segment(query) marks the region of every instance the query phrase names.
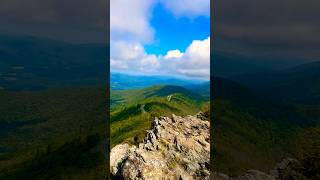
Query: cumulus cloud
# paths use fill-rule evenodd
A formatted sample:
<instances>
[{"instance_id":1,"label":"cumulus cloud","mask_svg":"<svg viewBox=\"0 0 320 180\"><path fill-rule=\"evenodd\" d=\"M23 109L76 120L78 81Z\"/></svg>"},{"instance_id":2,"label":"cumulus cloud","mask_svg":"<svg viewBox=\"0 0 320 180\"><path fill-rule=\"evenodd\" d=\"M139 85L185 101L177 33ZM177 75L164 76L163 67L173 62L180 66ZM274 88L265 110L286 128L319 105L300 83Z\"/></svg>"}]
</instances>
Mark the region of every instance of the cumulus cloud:
<instances>
[{"instance_id":1,"label":"cumulus cloud","mask_svg":"<svg viewBox=\"0 0 320 180\"><path fill-rule=\"evenodd\" d=\"M179 51L181 50L175 49L177 50L172 50L168 51L164 58L165 59L172 59L177 58L177 59L181 58L184 54L181 52Z\"/></svg>"},{"instance_id":2,"label":"cumulus cloud","mask_svg":"<svg viewBox=\"0 0 320 180\"><path fill-rule=\"evenodd\" d=\"M149 55L145 55L145 56L140 62L140 71L145 72L151 73L156 72L160 69L159 68L161 65L159 60L160 58L153 54Z\"/></svg>"},{"instance_id":3,"label":"cumulus cloud","mask_svg":"<svg viewBox=\"0 0 320 180\"><path fill-rule=\"evenodd\" d=\"M210 37L206 38L208 39L200 40L194 40L188 47L183 55L178 58L176 57L169 58L166 64L169 69L169 71L174 72L178 75L181 75L189 77L196 78L209 79L210 75Z\"/></svg>"},{"instance_id":4,"label":"cumulus cloud","mask_svg":"<svg viewBox=\"0 0 320 180\"><path fill-rule=\"evenodd\" d=\"M194 40L188 47L185 52L181 52L178 50L170 50L164 55L147 54L141 45L127 44L117 44L113 47L122 48L121 50L117 50L119 55L111 58L111 69L114 71L118 71L136 73L138 72L142 74L145 73L151 74L166 75L170 74L171 75L181 76L190 78L205 79L209 79L210 75L210 37L203 40Z\"/></svg>"},{"instance_id":5,"label":"cumulus cloud","mask_svg":"<svg viewBox=\"0 0 320 180\"><path fill-rule=\"evenodd\" d=\"M178 3L171 3L176 1L148 0L138 0L134 1L130 0L111 0L111 15L110 19L111 27L111 35L110 54L111 58L110 63L111 71L116 72L122 72L155 75L173 75L194 78L208 79L210 70L210 38L202 40L196 40L191 43L184 53L177 49L171 50L164 55L158 54L149 54L145 51L144 46L145 44L152 43L155 30L151 27L150 22L153 8L156 3L164 3L165 7L167 8L178 16L186 16L190 17L201 16L209 16L209 0L204 1L200 0L195 7L189 0L185 1L177 1ZM184 8L179 6L183 4Z\"/></svg>"},{"instance_id":6,"label":"cumulus cloud","mask_svg":"<svg viewBox=\"0 0 320 180\"><path fill-rule=\"evenodd\" d=\"M114 41L112 40L110 44L110 52L112 56L110 57L117 59L121 59L125 61L141 58L142 56L145 52L144 47L139 43L131 43L124 41Z\"/></svg>"},{"instance_id":7,"label":"cumulus cloud","mask_svg":"<svg viewBox=\"0 0 320 180\"><path fill-rule=\"evenodd\" d=\"M110 5L110 12L111 38L115 40L116 39L125 39L129 41L133 41L148 42L152 41L153 37L154 31L149 22L152 14L152 8L156 1L148 0L111 0Z\"/></svg>"},{"instance_id":8,"label":"cumulus cloud","mask_svg":"<svg viewBox=\"0 0 320 180\"><path fill-rule=\"evenodd\" d=\"M165 6L168 9L176 16L179 17L186 16L188 17L205 16L209 17L210 15L210 0L165 0L161 0L161 1Z\"/></svg>"},{"instance_id":9,"label":"cumulus cloud","mask_svg":"<svg viewBox=\"0 0 320 180\"><path fill-rule=\"evenodd\" d=\"M159 57L153 54L147 54L145 51L144 47L139 43L131 43L124 41L111 41L110 52L111 59L110 62L110 66L112 71L119 71L133 73L138 73L136 72L145 73L149 73L156 72L158 67L160 66Z\"/></svg>"}]
</instances>

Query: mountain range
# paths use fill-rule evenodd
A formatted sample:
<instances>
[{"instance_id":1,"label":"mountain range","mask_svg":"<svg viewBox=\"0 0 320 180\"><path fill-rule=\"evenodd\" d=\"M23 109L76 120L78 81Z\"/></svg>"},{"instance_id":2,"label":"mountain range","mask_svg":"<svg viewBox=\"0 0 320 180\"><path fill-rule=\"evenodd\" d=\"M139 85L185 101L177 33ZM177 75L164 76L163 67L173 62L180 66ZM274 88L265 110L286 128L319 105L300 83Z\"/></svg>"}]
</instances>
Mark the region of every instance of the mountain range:
<instances>
[{"instance_id":1,"label":"mountain range","mask_svg":"<svg viewBox=\"0 0 320 180\"><path fill-rule=\"evenodd\" d=\"M37 38L37 37L0 34L0 85L0 89L17 90L41 90L58 87L82 86L97 86L106 84L109 70L107 44L75 44L43 38ZM148 76L140 75L132 75L124 73L110 73L110 85L112 89L122 89L141 88L156 85L177 85L182 86L206 82L203 80L197 80L175 77L159 75Z\"/></svg>"},{"instance_id":2,"label":"mountain range","mask_svg":"<svg viewBox=\"0 0 320 180\"><path fill-rule=\"evenodd\" d=\"M0 83L1 89L16 90L41 90L53 87L80 85L102 85L106 84L108 72L107 53L107 44L75 44L43 38L37 38L37 37L0 34Z\"/></svg>"},{"instance_id":3,"label":"mountain range","mask_svg":"<svg viewBox=\"0 0 320 180\"><path fill-rule=\"evenodd\" d=\"M254 57L218 52L213 57L213 65L211 82L168 77L160 76L142 76L114 73L110 75L111 93L110 123L111 127L111 147L121 142L138 145L145 136L145 130L150 129L152 118L175 114L180 116L193 115L200 111L212 114L214 131L212 155L215 159L213 166L216 171L225 173L231 176L236 176L250 169L268 170L283 157L294 157L305 163L304 168L316 175L320 149L315 146L319 137L320 108L319 87L319 62L303 64L304 60L287 58L282 61L275 57L262 57L260 62L258 57ZM74 44L33 37L0 35L0 128L0 178L9 179L28 177L32 179L102 179L104 170L105 124L107 99L104 86L108 76L107 44ZM210 93L213 99L211 112L209 107ZM29 92L24 90L39 90Z\"/></svg>"},{"instance_id":4,"label":"mountain range","mask_svg":"<svg viewBox=\"0 0 320 180\"><path fill-rule=\"evenodd\" d=\"M141 88L148 87L156 85L168 85L185 86L195 84L200 84L205 82L207 81L203 80L188 79L170 76L156 75L149 76L143 75L131 75L123 73L111 73L110 76L110 83L111 89L116 90L132 89L137 88Z\"/></svg>"},{"instance_id":5,"label":"mountain range","mask_svg":"<svg viewBox=\"0 0 320 180\"><path fill-rule=\"evenodd\" d=\"M221 51L216 50L212 50L211 55L211 62L212 64L211 75L222 77L226 77L235 76L241 74L255 73L275 71L294 67L305 63L315 61L313 60L308 60L301 58L288 57L266 56L250 56L242 54L232 53Z\"/></svg>"},{"instance_id":6,"label":"mountain range","mask_svg":"<svg viewBox=\"0 0 320 180\"><path fill-rule=\"evenodd\" d=\"M303 62L289 66L281 66L271 69L266 65L264 69L251 66L247 66L248 69L242 69L229 73L227 70L224 75L213 71L213 75L219 74L211 78L212 82L212 88L213 104L212 108L213 118L215 125L216 150L214 151L216 159L214 166L216 172L222 172L235 177L251 169L267 172L278 162L285 158L295 158L302 162L301 167L308 170L302 173L302 177L295 177L298 175L292 175L291 178L305 179L317 179L319 167L316 163L319 159L320 148L317 144L320 135L319 131L320 119L320 101L319 97L320 73L320 62ZM230 70L236 68L237 63L229 65ZM310 136L306 144L301 137ZM259 59L251 59L256 62ZM232 56L232 60L237 61Z\"/></svg>"},{"instance_id":7,"label":"mountain range","mask_svg":"<svg viewBox=\"0 0 320 180\"><path fill-rule=\"evenodd\" d=\"M320 102L320 62L312 62L281 70L269 72L253 73L242 74L229 77L229 78L242 84L250 88L258 91L263 92L272 96L280 99L293 101L297 103L303 103L307 104L312 103L316 103Z\"/></svg>"}]
</instances>

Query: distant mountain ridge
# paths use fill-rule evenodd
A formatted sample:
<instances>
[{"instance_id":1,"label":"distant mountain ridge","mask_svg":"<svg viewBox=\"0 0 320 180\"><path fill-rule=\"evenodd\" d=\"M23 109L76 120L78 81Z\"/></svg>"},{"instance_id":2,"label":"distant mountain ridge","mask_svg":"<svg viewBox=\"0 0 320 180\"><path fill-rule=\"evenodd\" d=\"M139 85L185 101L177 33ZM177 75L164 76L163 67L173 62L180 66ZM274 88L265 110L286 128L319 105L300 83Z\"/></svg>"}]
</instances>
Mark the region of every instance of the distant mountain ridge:
<instances>
[{"instance_id":1,"label":"distant mountain ridge","mask_svg":"<svg viewBox=\"0 0 320 180\"><path fill-rule=\"evenodd\" d=\"M222 77L227 77L234 76L242 74L257 73L266 72L270 72L293 67L300 65L306 62L306 60L297 58L287 57L283 57L261 56L248 56L240 54L224 52L222 51L214 51L214 50L210 53L212 54L211 59L212 64L211 75Z\"/></svg>"},{"instance_id":2,"label":"distant mountain ridge","mask_svg":"<svg viewBox=\"0 0 320 180\"><path fill-rule=\"evenodd\" d=\"M184 86L194 84L199 84L205 82L205 80L184 79L182 78L175 77L169 76L155 75L151 76L139 75L133 75L122 73L111 73L110 76L110 85L111 89L117 90L121 90L139 88L143 88L152 86L157 85L167 85Z\"/></svg>"},{"instance_id":3,"label":"distant mountain ridge","mask_svg":"<svg viewBox=\"0 0 320 180\"><path fill-rule=\"evenodd\" d=\"M20 36L0 34L0 86L5 89L14 90L30 90L45 89L49 87L61 86L84 85L98 85L105 84L108 71L107 50L108 46L105 44L75 44L43 38L40 38L28 36Z\"/></svg>"},{"instance_id":4,"label":"distant mountain ridge","mask_svg":"<svg viewBox=\"0 0 320 180\"><path fill-rule=\"evenodd\" d=\"M320 62L312 62L293 67L277 71L269 72L251 73L236 75L229 78L244 85L248 87L259 91L264 92L277 98L283 98L292 100L297 102L306 103L310 102L311 103L320 102Z\"/></svg>"},{"instance_id":5,"label":"distant mountain ridge","mask_svg":"<svg viewBox=\"0 0 320 180\"><path fill-rule=\"evenodd\" d=\"M155 98L166 98L166 97L174 94L178 94L189 99L191 99L195 101L201 101L210 100L204 97L206 96L203 94L198 93L192 90L188 89L184 87L171 85L157 85L155 86L151 86L151 87L135 89L123 90L111 90L111 105L121 103L119 104L124 104L129 105L132 103L137 103L148 99Z\"/></svg>"}]
</instances>

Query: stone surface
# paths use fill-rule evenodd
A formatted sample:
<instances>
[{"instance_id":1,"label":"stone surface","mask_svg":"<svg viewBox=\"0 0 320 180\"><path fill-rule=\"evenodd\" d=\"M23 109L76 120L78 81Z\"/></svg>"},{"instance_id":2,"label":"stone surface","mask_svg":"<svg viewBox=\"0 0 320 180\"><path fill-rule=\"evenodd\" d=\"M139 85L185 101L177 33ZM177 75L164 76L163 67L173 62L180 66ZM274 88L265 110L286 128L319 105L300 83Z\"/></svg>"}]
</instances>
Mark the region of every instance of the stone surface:
<instances>
[{"instance_id":1,"label":"stone surface","mask_svg":"<svg viewBox=\"0 0 320 180\"><path fill-rule=\"evenodd\" d=\"M255 170L248 170L247 172L243 174L236 178L234 179L237 180L275 180L275 177L272 176L263 172Z\"/></svg>"},{"instance_id":2,"label":"stone surface","mask_svg":"<svg viewBox=\"0 0 320 180\"><path fill-rule=\"evenodd\" d=\"M111 162L110 164L111 172L116 178L127 179L182 179L209 179L210 149L210 125L209 121L205 121L205 116L201 116L201 120L199 114L198 115L182 117L174 115L171 117L165 117L155 118L152 123L152 129L147 131L143 143L140 143L138 147L125 144L120 144L111 149Z\"/></svg>"},{"instance_id":3,"label":"stone surface","mask_svg":"<svg viewBox=\"0 0 320 180\"><path fill-rule=\"evenodd\" d=\"M301 174L301 170L303 170L302 166L301 166L300 162L295 159L289 158L285 159L284 159L280 162L271 170L269 174L256 170L249 170L241 175L237 177L230 177L227 175L218 172L214 172L212 175L211 179L214 180L291 180L289 179L298 180L305 180L309 178L307 178Z\"/></svg>"}]
</instances>

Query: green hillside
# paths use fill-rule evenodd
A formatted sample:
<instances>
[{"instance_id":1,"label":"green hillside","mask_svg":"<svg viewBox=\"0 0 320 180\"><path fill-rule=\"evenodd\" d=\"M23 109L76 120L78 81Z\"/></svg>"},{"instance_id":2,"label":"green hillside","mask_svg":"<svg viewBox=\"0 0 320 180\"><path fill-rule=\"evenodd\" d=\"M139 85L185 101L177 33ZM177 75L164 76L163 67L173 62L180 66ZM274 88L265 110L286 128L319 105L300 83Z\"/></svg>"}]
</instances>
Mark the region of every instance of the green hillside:
<instances>
[{"instance_id":1,"label":"green hillside","mask_svg":"<svg viewBox=\"0 0 320 180\"><path fill-rule=\"evenodd\" d=\"M106 146L106 125L107 115L106 111L107 99L104 88L81 88L77 87L33 92L16 92L0 91L0 179L103 179L105 175L105 158L104 150ZM199 95L177 86L156 86L148 88L122 91L111 91L112 108L111 115L111 139L112 145L122 142L137 143L142 140L146 129L150 128L151 120L155 116L169 116L173 113L180 115L196 114L202 108L208 111L208 103Z\"/></svg>"},{"instance_id":2,"label":"green hillside","mask_svg":"<svg viewBox=\"0 0 320 180\"><path fill-rule=\"evenodd\" d=\"M284 101L289 101L293 103L306 104L319 104L320 100L320 77L319 75L317 76L306 77L300 78L287 80L276 84L265 90L267 93L278 98L283 100Z\"/></svg>"},{"instance_id":3,"label":"green hillside","mask_svg":"<svg viewBox=\"0 0 320 180\"><path fill-rule=\"evenodd\" d=\"M112 101L111 110L111 147L119 143L124 142L135 144L139 143L145 135L145 130L150 129L152 117L171 116L172 114L181 115L190 115L195 114L205 107L206 100L200 95L178 86L155 86L147 88L141 89L111 91L111 103Z\"/></svg>"},{"instance_id":4,"label":"green hillside","mask_svg":"<svg viewBox=\"0 0 320 180\"><path fill-rule=\"evenodd\" d=\"M213 113L215 128L215 156L214 167L217 171L225 173L232 176L236 176L250 169L255 169L264 171L268 171L273 168L275 164L283 158L290 157L295 157L295 143L297 138L297 134L304 132L306 128L317 126L317 120L319 123L319 116L309 112L307 107L302 108L292 104L285 104L275 101L264 94L260 94L252 91L242 85L226 79L218 78L213 79L214 94Z\"/></svg>"},{"instance_id":5,"label":"green hillside","mask_svg":"<svg viewBox=\"0 0 320 180\"><path fill-rule=\"evenodd\" d=\"M295 132L299 130L294 126L288 126L284 128L275 122L271 122L258 116L231 103L223 100L216 100L214 103L213 109L215 124L215 134L214 134L216 153L214 166L217 171L232 175L238 175L250 169L255 169L267 171L273 167L281 158L286 157L289 152L290 154L291 140Z\"/></svg>"},{"instance_id":6,"label":"green hillside","mask_svg":"<svg viewBox=\"0 0 320 180\"><path fill-rule=\"evenodd\" d=\"M101 179L104 175L104 152L105 140L106 98L104 88L70 88L68 89L51 90L40 92L14 92L0 91L0 179L61 179L65 178L70 179Z\"/></svg>"}]
</instances>

